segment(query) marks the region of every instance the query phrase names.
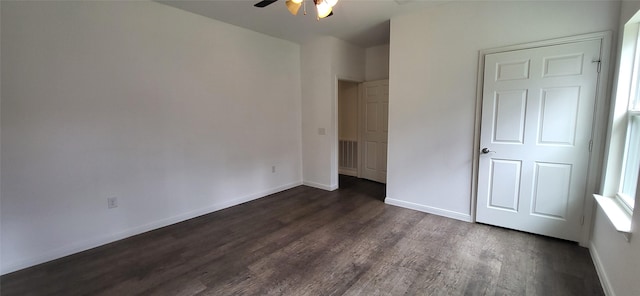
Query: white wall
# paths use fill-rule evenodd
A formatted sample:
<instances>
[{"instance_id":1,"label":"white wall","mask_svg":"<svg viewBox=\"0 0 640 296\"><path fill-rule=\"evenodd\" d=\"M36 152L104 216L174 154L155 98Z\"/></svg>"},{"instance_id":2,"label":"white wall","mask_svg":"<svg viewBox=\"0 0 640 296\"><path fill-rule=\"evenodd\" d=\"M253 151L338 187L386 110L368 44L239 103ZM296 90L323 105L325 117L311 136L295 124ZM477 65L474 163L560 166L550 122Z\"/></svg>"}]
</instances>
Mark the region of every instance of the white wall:
<instances>
[{"instance_id":1,"label":"white wall","mask_svg":"<svg viewBox=\"0 0 640 296\"><path fill-rule=\"evenodd\" d=\"M358 83L346 81L339 81L338 86L338 115L339 113L338 123L339 139L351 140L358 141Z\"/></svg>"},{"instance_id":2,"label":"white wall","mask_svg":"<svg viewBox=\"0 0 640 296\"><path fill-rule=\"evenodd\" d=\"M4 273L252 199L301 184L301 129L300 47L295 44L222 23L153 2L1 2L1 31L2 57L1 74L1 158L1 269ZM106 197L119 197L119 207L108 211ZM270 172L273 165L277 167L276 173Z\"/></svg>"},{"instance_id":3,"label":"white wall","mask_svg":"<svg viewBox=\"0 0 640 296\"><path fill-rule=\"evenodd\" d=\"M599 31L616 30L619 11L619 2L560 1L556 2L451 2L423 12L396 17L391 20L390 53L390 103L387 202L463 220L471 220L472 169L478 54L479 50Z\"/></svg>"},{"instance_id":4,"label":"white wall","mask_svg":"<svg viewBox=\"0 0 640 296\"><path fill-rule=\"evenodd\" d=\"M627 242L623 236L616 231L609 220L600 207L597 207L594 218L590 249L607 295L613 296L634 295L640 295L640 283L638 280L638 274L640 274L640 238L637 232L640 228L640 207L636 206L632 220L632 233L631 241ZM619 29L618 58L616 70L620 64L620 60L622 33L624 26L637 11L640 10L640 2L636 1L622 2ZM640 204L640 190L636 197L636 205ZM614 98L617 92L614 88L613 94ZM616 81L618 72L616 72Z\"/></svg>"},{"instance_id":5,"label":"white wall","mask_svg":"<svg viewBox=\"0 0 640 296\"><path fill-rule=\"evenodd\" d=\"M365 53L365 77L366 81L371 81L385 79L389 79L389 44L388 44L366 48Z\"/></svg>"},{"instance_id":6,"label":"white wall","mask_svg":"<svg viewBox=\"0 0 640 296\"><path fill-rule=\"evenodd\" d=\"M302 120L303 174L304 184L311 186L328 190L335 190L338 186L337 141L337 79L353 81L363 81L365 72L365 52L362 48L355 46L333 37L319 37L302 45L301 54L302 98ZM321 135L318 129L325 129L325 134Z\"/></svg>"}]
</instances>

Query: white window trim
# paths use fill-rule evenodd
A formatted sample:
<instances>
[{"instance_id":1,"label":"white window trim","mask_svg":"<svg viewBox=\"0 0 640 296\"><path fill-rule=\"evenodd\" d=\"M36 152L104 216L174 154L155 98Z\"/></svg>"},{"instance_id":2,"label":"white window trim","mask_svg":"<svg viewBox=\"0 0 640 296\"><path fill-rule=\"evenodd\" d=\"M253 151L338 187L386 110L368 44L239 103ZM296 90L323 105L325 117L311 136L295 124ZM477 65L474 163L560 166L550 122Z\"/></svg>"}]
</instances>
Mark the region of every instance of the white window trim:
<instances>
[{"instance_id":1,"label":"white window trim","mask_svg":"<svg viewBox=\"0 0 640 296\"><path fill-rule=\"evenodd\" d=\"M632 110L628 110L626 118L627 124L627 134L625 138L625 143L622 148L623 148L624 157L622 162L621 179L625 179L627 173L628 167L626 167L627 159L629 156L626 150L632 145L629 142L629 137L631 137L631 132L629 129L632 123L631 120L640 120L640 111ZM620 180L619 185L619 189L616 196L619 200L624 208L631 214L632 214L634 208L635 200L636 196L631 196L627 194L623 193L623 184ZM632 167L631 169L635 170L637 172L638 168ZM638 179L631 181L637 184ZM636 185L636 186L636 192L640 187ZM637 66L637 68L640 68L640 62ZM634 79L638 79L638 77L634 77ZM638 43L640 45L640 39Z\"/></svg>"},{"instance_id":2,"label":"white window trim","mask_svg":"<svg viewBox=\"0 0 640 296\"><path fill-rule=\"evenodd\" d=\"M628 200L633 198L635 197L629 196L624 194L620 192L616 194L616 200L619 201L620 205L622 208L628 214L626 215L632 216L633 210L633 208Z\"/></svg>"}]
</instances>

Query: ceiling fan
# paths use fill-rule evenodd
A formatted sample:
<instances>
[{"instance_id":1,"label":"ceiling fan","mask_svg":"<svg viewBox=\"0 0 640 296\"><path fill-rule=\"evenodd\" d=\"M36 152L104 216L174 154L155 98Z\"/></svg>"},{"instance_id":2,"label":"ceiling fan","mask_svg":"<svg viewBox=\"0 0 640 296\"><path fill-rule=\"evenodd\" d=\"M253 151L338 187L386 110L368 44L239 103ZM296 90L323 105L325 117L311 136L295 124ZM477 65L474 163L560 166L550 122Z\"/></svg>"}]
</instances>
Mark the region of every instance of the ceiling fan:
<instances>
[{"instance_id":1,"label":"ceiling fan","mask_svg":"<svg viewBox=\"0 0 640 296\"><path fill-rule=\"evenodd\" d=\"M333 15L332 9L336 4L339 0L310 0L313 1L317 11L317 18L319 19L327 17ZM306 16L306 5L304 4L304 0L286 0L285 4L290 13L296 16L301 6L305 5L304 13ZM262 0L253 6L262 8L274 3L279 0Z\"/></svg>"}]
</instances>

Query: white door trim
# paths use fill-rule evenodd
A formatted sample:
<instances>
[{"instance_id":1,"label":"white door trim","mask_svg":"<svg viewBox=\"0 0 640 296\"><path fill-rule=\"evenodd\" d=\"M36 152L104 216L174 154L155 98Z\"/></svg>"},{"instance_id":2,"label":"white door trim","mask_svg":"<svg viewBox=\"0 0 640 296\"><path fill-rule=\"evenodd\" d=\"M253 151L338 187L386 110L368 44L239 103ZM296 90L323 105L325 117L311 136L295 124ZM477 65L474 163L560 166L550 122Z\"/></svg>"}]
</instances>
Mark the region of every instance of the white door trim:
<instances>
[{"instance_id":1,"label":"white door trim","mask_svg":"<svg viewBox=\"0 0 640 296\"><path fill-rule=\"evenodd\" d=\"M547 40L482 50L479 53L477 74L475 126L472 169L471 208L472 221L476 222L476 211L478 183L480 149L480 139L482 112L482 101L483 95L485 56L490 54L570 43L592 40L601 40L601 68L597 84L595 109L592 132L593 148L590 154L585 201L583 208L584 224L579 242L581 246L588 246L592 225L592 218L595 204L590 194L597 192L600 186L602 159L604 155L607 117L609 106L609 97L610 89L609 76L613 70L611 66L611 53L612 31L606 31Z\"/></svg>"}]
</instances>

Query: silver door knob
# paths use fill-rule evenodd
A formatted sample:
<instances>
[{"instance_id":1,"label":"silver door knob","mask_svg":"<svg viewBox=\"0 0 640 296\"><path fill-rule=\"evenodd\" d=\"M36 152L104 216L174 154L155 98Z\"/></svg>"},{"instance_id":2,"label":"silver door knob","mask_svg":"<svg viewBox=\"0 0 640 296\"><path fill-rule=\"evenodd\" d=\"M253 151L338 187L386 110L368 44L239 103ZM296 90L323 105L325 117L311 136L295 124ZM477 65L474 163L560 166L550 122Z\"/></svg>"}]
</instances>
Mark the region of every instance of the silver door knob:
<instances>
[{"instance_id":1,"label":"silver door knob","mask_svg":"<svg viewBox=\"0 0 640 296\"><path fill-rule=\"evenodd\" d=\"M492 152L495 153L495 151L492 151L488 148L484 148L480 151L484 154L487 154Z\"/></svg>"}]
</instances>

